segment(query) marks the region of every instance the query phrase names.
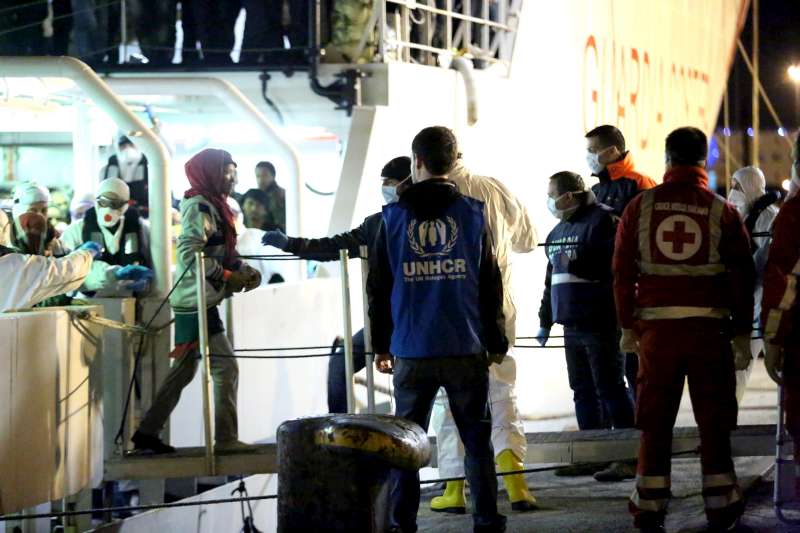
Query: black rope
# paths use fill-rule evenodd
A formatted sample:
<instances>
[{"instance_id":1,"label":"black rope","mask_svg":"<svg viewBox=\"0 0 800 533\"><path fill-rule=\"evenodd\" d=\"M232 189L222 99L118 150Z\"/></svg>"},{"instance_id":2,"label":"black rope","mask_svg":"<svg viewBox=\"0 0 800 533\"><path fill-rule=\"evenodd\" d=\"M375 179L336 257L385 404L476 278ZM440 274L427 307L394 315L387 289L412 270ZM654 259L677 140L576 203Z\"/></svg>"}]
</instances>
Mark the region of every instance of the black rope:
<instances>
[{"instance_id":1,"label":"black rope","mask_svg":"<svg viewBox=\"0 0 800 533\"><path fill-rule=\"evenodd\" d=\"M247 355L217 354L210 354L211 357L233 359L297 359L323 357L329 357L333 354L329 353L317 354L287 355L281 356L269 356Z\"/></svg>"},{"instance_id":2,"label":"black rope","mask_svg":"<svg viewBox=\"0 0 800 533\"><path fill-rule=\"evenodd\" d=\"M123 437L133 390L137 382L137 375L143 352L144 343L146 336L141 336L136 355L131 379L128 389L119 428L114 440L117 445L121 445ZM169 300L170 297L194 264L194 257L181 274L146 325L144 329L149 330L152 324Z\"/></svg>"},{"instance_id":3,"label":"black rope","mask_svg":"<svg viewBox=\"0 0 800 533\"><path fill-rule=\"evenodd\" d=\"M239 352L243 353L248 352L256 352L279 351L296 351L318 349L329 349L333 346L327 345L329 346L320 346L298 347L284 347L262 348L235 349L234 352ZM342 347L341 345L336 347Z\"/></svg>"},{"instance_id":4,"label":"black rope","mask_svg":"<svg viewBox=\"0 0 800 533\"><path fill-rule=\"evenodd\" d=\"M92 514L146 511L158 509L186 507L230 503L257 501L262 500L277 499L277 494L257 496L250 496L243 498L230 498L188 502L179 502L133 506L98 508L83 510L19 515L0 515L0 521L24 520L28 520L44 518L56 518Z\"/></svg>"},{"instance_id":5,"label":"black rope","mask_svg":"<svg viewBox=\"0 0 800 533\"><path fill-rule=\"evenodd\" d=\"M240 505L243 524L242 533L261 533L255 525L253 515L252 507L249 501L247 501L243 498L248 498L248 491L244 479L241 475L238 487L231 492L232 496L240 492L242 497L240 501ZM247 514L245 511L245 502L247 505Z\"/></svg>"}]
</instances>

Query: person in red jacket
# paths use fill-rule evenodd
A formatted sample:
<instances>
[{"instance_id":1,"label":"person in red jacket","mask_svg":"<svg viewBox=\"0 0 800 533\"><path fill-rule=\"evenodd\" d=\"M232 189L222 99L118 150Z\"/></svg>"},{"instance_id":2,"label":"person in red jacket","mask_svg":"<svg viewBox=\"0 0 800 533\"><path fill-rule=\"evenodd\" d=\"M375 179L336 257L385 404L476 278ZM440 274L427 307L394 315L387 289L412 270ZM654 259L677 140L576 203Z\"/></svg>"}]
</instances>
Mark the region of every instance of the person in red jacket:
<instances>
[{"instance_id":1,"label":"person in red jacket","mask_svg":"<svg viewBox=\"0 0 800 533\"><path fill-rule=\"evenodd\" d=\"M709 189L705 165L707 142L704 132L688 127L674 130L666 139L666 171L663 184L640 194L629 203L618 228L613 264L615 300L622 331L621 350L639 353L638 389L635 420L641 434L636 486L629 505L636 526L644 531L662 531L670 492L672 434L686 378L700 435L704 501L711 530L723 531L736 524L744 508L731 457L730 431L736 427L735 365L748 364L755 274L747 233L735 208Z\"/></svg>"},{"instance_id":2,"label":"person in red jacket","mask_svg":"<svg viewBox=\"0 0 800 533\"><path fill-rule=\"evenodd\" d=\"M800 136L795 144L795 160L792 173L795 185L774 221L772 239L764 277L761 323L764 330L765 352L765 366L771 378L784 387L784 404L786 412L787 429L795 443L795 460L800 463L800 330L797 326L800 309L797 297L797 279L800 274L800 197L796 194L800 171Z\"/></svg>"}]
</instances>

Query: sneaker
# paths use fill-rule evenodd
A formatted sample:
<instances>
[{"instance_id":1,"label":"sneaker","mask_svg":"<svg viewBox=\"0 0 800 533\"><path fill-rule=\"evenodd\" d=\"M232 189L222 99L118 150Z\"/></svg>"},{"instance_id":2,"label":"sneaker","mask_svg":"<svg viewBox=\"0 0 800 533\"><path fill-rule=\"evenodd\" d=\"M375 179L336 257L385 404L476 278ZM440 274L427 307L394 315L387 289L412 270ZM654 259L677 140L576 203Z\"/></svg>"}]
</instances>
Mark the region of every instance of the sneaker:
<instances>
[{"instance_id":1,"label":"sneaker","mask_svg":"<svg viewBox=\"0 0 800 533\"><path fill-rule=\"evenodd\" d=\"M636 462L624 461L610 463L608 467L595 473L594 475L594 479L600 482L619 482L624 480L633 479L636 477Z\"/></svg>"},{"instance_id":2,"label":"sneaker","mask_svg":"<svg viewBox=\"0 0 800 533\"><path fill-rule=\"evenodd\" d=\"M589 476L608 467L611 463L579 463L558 468L554 472L555 475L561 477L568 477Z\"/></svg>"},{"instance_id":3,"label":"sneaker","mask_svg":"<svg viewBox=\"0 0 800 533\"><path fill-rule=\"evenodd\" d=\"M228 441L217 441L215 444L215 452L220 454L235 453L253 453L259 449L258 445L249 444L236 440L230 440Z\"/></svg>"},{"instance_id":4,"label":"sneaker","mask_svg":"<svg viewBox=\"0 0 800 533\"><path fill-rule=\"evenodd\" d=\"M145 434L139 431L136 431L131 439L134 445L134 453L159 455L160 454L167 454L176 452L175 448L165 443L159 438L156 436Z\"/></svg>"}]
</instances>

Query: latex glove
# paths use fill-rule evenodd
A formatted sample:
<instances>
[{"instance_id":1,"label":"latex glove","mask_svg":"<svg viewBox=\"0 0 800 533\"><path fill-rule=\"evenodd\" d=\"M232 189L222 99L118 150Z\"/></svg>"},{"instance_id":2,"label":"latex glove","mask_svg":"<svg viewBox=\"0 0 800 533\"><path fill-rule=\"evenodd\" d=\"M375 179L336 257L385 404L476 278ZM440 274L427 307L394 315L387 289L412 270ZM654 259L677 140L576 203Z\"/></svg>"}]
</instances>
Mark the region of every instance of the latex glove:
<instances>
[{"instance_id":1,"label":"latex glove","mask_svg":"<svg viewBox=\"0 0 800 533\"><path fill-rule=\"evenodd\" d=\"M226 290L232 293L242 292L247 285L250 279L249 275L245 272L241 271L231 271L226 280Z\"/></svg>"},{"instance_id":2,"label":"latex glove","mask_svg":"<svg viewBox=\"0 0 800 533\"><path fill-rule=\"evenodd\" d=\"M622 336L620 340L620 350L624 353L634 353L639 354L640 337L633 329L626 329L622 328Z\"/></svg>"},{"instance_id":3,"label":"latex glove","mask_svg":"<svg viewBox=\"0 0 800 533\"><path fill-rule=\"evenodd\" d=\"M249 276L248 281L245 286L245 292L250 291L257 288L261 285L262 280L262 276L260 272L254 268L247 266L244 268L244 272Z\"/></svg>"},{"instance_id":4,"label":"latex glove","mask_svg":"<svg viewBox=\"0 0 800 533\"><path fill-rule=\"evenodd\" d=\"M89 251L92 255L93 259L99 258L102 254L102 246L95 242L91 241L87 241L80 246L76 251Z\"/></svg>"},{"instance_id":5,"label":"latex glove","mask_svg":"<svg viewBox=\"0 0 800 533\"><path fill-rule=\"evenodd\" d=\"M550 333L550 329L541 327L535 337L536 341L540 344L540 346L544 347L549 339Z\"/></svg>"},{"instance_id":6,"label":"latex glove","mask_svg":"<svg viewBox=\"0 0 800 533\"><path fill-rule=\"evenodd\" d=\"M288 245L288 237L284 233L279 230L274 230L270 231L266 231L262 239L262 244L265 246L273 246L281 250L285 250Z\"/></svg>"},{"instance_id":7,"label":"latex glove","mask_svg":"<svg viewBox=\"0 0 800 533\"><path fill-rule=\"evenodd\" d=\"M381 354L376 354L375 363L376 368L380 373L389 374L393 373L393 366L394 357L389 353L385 353Z\"/></svg>"},{"instance_id":8,"label":"latex glove","mask_svg":"<svg viewBox=\"0 0 800 533\"><path fill-rule=\"evenodd\" d=\"M127 265L114 271L114 275L119 280L123 280L138 281L143 280L148 281L153 279L153 271L146 267L138 265Z\"/></svg>"},{"instance_id":9,"label":"latex glove","mask_svg":"<svg viewBox=\"0 0 800 533\"><path fill-rule=\"evenodd\" d=\"M782 379L783 357L783 347L778 345L767 342L765 345L765 355L764 360L766 369L771 379L778 385L782 385L783 381Z\"/></svg>"},{"instance_id":10,"label":"latex glove","mask_svg":"<svg viewBox=\"0 0 800 533\"><path fill-rule=\"evenodd\" d=\"M124 280L120 281L120 288L124 290L129 290L136 293L141 293L146 292L149 287L150 281L149 279L141 279L137 280Z\"/></svg>"},{"instance_id":11,"label":"latex glove","mask_svg":"<svg viewBox=\"0 0 800 533\"><path fill-rule=\"evenodd\" d=\"M735 369L738 371L746 370L752 361L753 360L751 346L751 335L749 332L748 334L738 335L731 340L734 356Z\"/></svg>"}]
</instances>

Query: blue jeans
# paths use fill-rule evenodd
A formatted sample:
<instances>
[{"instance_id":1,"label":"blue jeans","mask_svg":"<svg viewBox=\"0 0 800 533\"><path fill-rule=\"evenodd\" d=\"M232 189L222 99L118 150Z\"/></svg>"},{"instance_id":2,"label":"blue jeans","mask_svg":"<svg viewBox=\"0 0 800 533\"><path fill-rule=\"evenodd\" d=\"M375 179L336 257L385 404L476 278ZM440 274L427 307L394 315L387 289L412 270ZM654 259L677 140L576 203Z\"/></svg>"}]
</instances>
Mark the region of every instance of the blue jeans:
<instances>
[{"instance_id":1,"label":"blue jeans","mask_svg":"<svg viewBox=\"0 0 800 533\"><path fill-rule=\"evenodd\" d=\"M346 379L344 351L343 347L339 347L332 352L329 359L327 388L328 408L330 413L347 413ZM361 370L365 367L364 330L360 329L352 338L353 348L354 373Z\"/></svg>"},{"instance_id":2,"label":"blue jeans","mask_svg":"<svg viewBox=\"0 0 800 533\"><path fill-rule=\"evenodd\" d=\"M565 347L569 384L573 392L577 421L580 430L599 429L610 427L619 428L629 428L634 426L633 404L626 388L624 379L625 365L625 357L618 348L616 327L600 331L593 331L565 327Z\"/></svg>"},{"instance_id":3,"label":"blue jeans","mask_svg":"<svg viewBox=\"0 0 800 533\"><path fill-rule=\"evenodd\" d=\"M484 356L464 356L459 357L411 358L396 358L393 378L396 407L396 416L413 421L427 431L432 407L439 388L444 387L448 396L452 413L465 449L465 473L471 489L474 525L482 531L504 531L505 518L497 513L497 484L491 435L491 417L488 400L488 365ZM420 497L419 472L394 469L391 474L389 516L391 526L398 528L405 533L417 531L416 520Z\"/></svg>"}]
</instances>

